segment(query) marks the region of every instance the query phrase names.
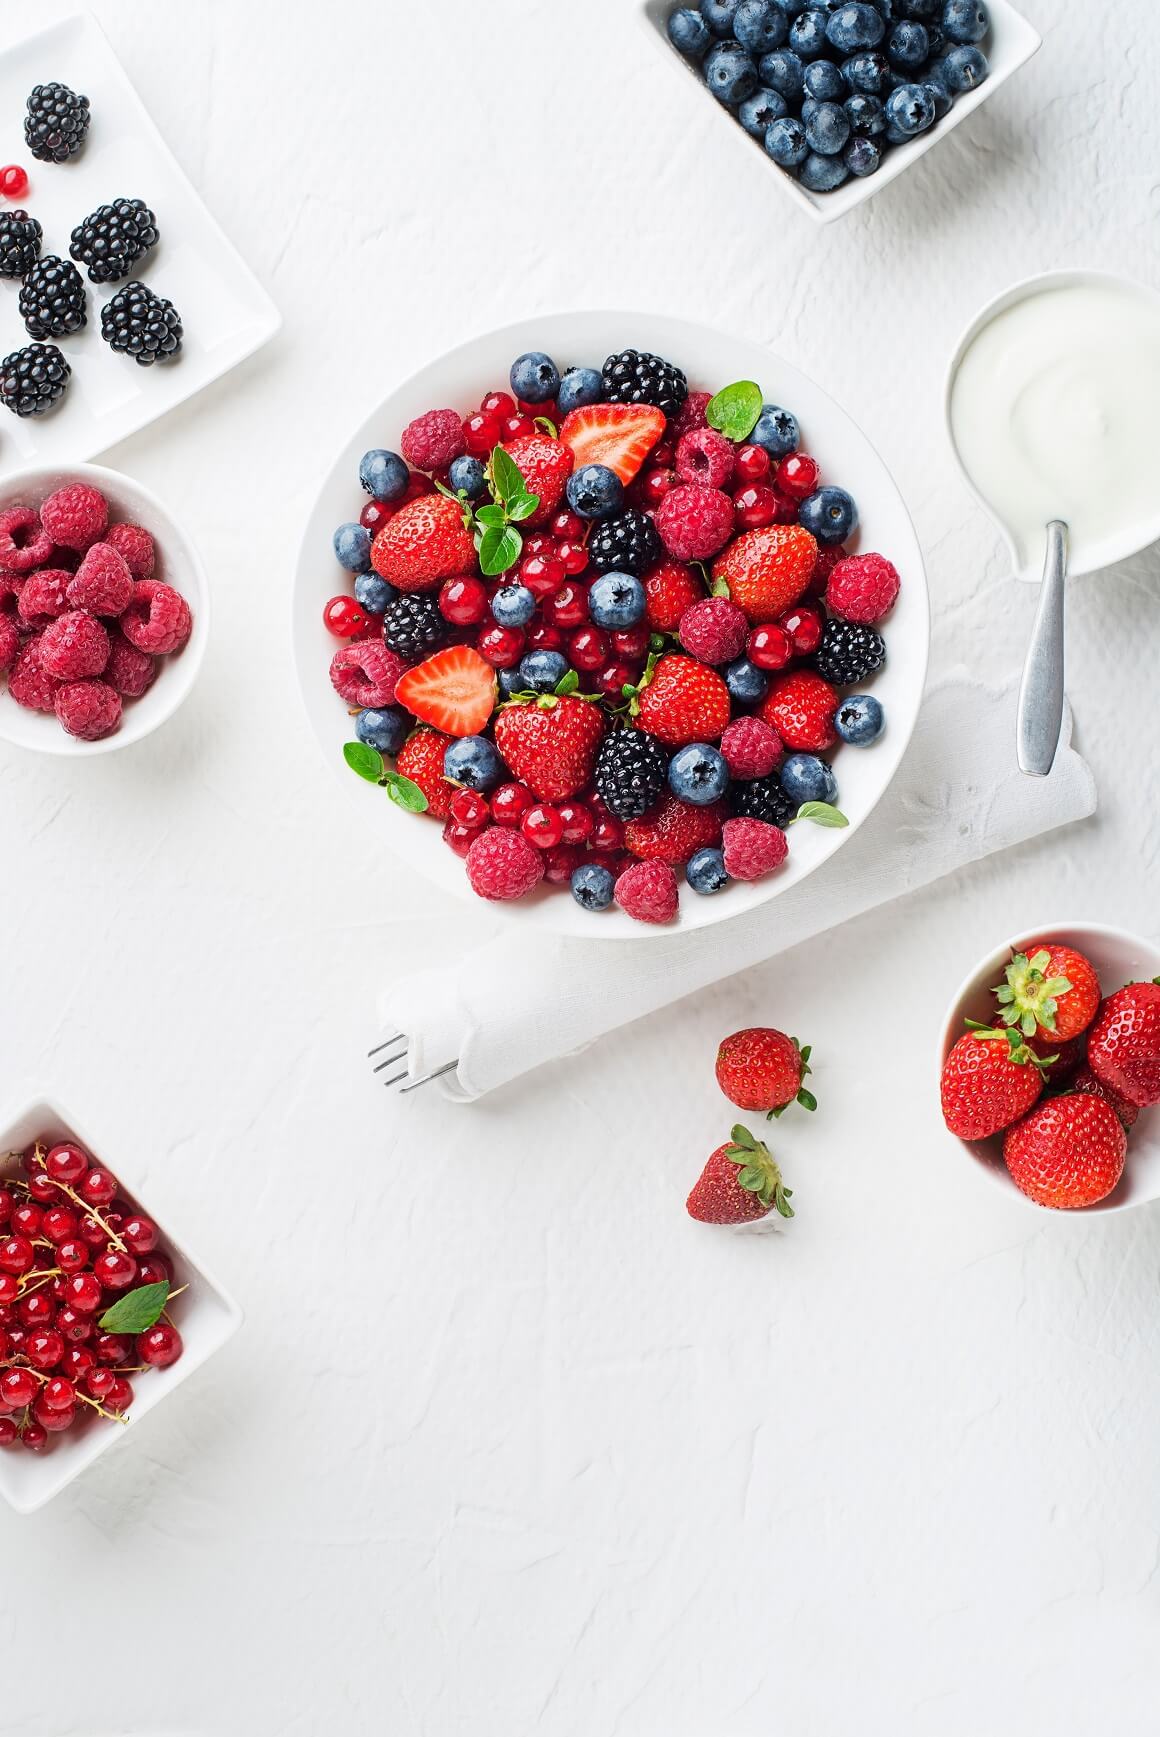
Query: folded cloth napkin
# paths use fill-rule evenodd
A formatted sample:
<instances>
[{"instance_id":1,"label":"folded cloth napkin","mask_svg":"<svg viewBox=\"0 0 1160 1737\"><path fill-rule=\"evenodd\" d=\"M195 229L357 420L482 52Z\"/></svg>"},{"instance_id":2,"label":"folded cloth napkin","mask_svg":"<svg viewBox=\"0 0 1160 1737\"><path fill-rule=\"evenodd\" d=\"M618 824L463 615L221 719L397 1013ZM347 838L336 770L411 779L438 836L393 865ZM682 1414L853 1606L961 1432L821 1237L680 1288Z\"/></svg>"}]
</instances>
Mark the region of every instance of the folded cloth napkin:
<instances>
[{"instance_id":1,"label":"folded cloth napkin","mask_svg":"<svg viewBox=\"0 0 1160 1737\"><path fill-rule=\"evenodd\" d=\"M1015 688L988 689L962 671L954 671L928 690L910 747L890 789L854 837L808 877L769 902L714 927L617 944L571 937L546 942L539 933L537 977L553 986L550 1018L533 995L499 1005L494 985L510 978L510 940L506 921L492 940L395 982L378 1001L382 1033L407 1035L407 1070L415 1082L444 1069L438 1084L447 1095L466 1103L553 1059L576 1051L604 1034L981 858L1091 814L1097 805L1094 782L1087 764L1070 746L1070 713L1053 773L1046 779L1028 779L1015 766Z\"/></svg>"}]
</instances>

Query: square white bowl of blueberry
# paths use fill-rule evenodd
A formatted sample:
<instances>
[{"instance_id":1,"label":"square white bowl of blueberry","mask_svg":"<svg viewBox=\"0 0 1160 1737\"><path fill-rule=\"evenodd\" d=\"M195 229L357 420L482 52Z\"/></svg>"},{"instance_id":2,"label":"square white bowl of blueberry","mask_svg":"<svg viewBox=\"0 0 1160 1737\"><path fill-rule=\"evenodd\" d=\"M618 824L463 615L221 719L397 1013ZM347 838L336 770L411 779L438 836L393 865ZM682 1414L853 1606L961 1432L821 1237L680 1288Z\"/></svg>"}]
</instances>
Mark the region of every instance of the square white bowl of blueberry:
<instances>
[{"instance_id":1,"label":"square white bowl of blueberry","mask_svg":"<svg viewBox=\"0 0 1160 1737\"><path fill-rule=\"evenodd\" d=\"M1007 0L643 0L640 15L650 35L679 74L718 100L744 147L759 154L791 197L818 221L828 222L849 211L903 171L991 95L1039 49L1040 35Z\"/></svg>"}]
</instances>

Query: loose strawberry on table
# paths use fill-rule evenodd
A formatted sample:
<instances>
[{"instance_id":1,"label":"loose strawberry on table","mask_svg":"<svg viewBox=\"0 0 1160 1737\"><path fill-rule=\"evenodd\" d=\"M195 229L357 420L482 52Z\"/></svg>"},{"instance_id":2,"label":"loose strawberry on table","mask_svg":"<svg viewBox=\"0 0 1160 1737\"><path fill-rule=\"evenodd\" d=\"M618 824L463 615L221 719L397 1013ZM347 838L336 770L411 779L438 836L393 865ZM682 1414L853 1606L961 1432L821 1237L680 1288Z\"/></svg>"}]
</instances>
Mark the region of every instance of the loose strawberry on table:
<instances>
[{"instance_id":1,"label":"loose strawberry on table","mask_svg":"<svg viewBox=\"0 0 1160 1737\"><path fill-rule=\"evenodd\" d=\"M776 1118L794 1101L811 1112L817 1108L816 1097L804 1086L804 1080L812 1071L809 1066L810 1046L801 1047L797 1041L774 1028L748 1028L724 1038L719 1046L716 1061L716 1079L723 1093L734 1105L745 1110L764 1111L768 1117Z\"/></svg>"}]
</instances>

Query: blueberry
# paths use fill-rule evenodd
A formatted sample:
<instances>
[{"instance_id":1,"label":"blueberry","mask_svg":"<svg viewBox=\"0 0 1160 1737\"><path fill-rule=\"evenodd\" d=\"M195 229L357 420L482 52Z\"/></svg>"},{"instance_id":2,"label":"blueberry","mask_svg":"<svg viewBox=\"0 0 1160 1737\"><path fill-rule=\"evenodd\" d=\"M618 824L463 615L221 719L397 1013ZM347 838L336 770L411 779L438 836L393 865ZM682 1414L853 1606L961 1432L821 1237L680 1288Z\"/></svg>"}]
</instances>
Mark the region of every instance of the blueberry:
<instances>
[{"instance_id":1,"label":"blueberry","mask_svg":"<svg viewBox=\"0 0 1160 1737\"><path fill-rule=\"evenodd\" d=\"M905 82L890 93L885 106L887 122L908 138L915 137L933 124L935 117L934 103L928 91L923 86Z\"/></svg>"},{"instance_id":2,"label":"blueberry","mask_svg":"<svg viewBox=\"0 0 1160 1737\"><path fill-rule=\"evenodd\" d=\"M799 118L808 136L808 130L813 117L821 106L817 99L807 96L802 101Z\"/></svg>"},{"instance_id":3,"label":"blueberry","mask_svg":"<svg viewBox=\"0 0 1160 1737\"><path fill-rule=\"evenodd\" d=\"M499 691L503 698L510 699L525 691L522 676L518 667L513 667L496 671Z\"/></svg>"},{"instance_id":4,"label":"blueberry","mask_svg":"<svg viewBox=\"0 0 1160 1737\"><path fill-rule=\"evenodd\" d=\"M477 791L487 791L499 784L508 774L495 745L485 737L468 736L449 743L444 755L443 772L447 779Z\"/></svg>"},{"instance_id":5,"label":"blueberry","mask_svg":"<svg viewBox=\"0 0 1160 1737\"><path fill-rule=\"evenodd\" d=\"M359 474L361 484L366 493L379 500L392 502L400 498L406 490L410 476L408 467L400 456L388 450L376 449L367 452L360 461Z\"/></svg>"},{"instance_id":6,"label":"blueberry","mask_svg":"<svg viewBox=\"0 0 1160 1737\"><path fill-rule=\"evenodd\" d=\"M861 93L857 93L846 100L844 107L853 133L857 136L872 137L882 132L886 124L884 108L879 98Z\"/></svg>"},{"instance_id":7,"label":"blueberry","mask_svg":"<svg viewBox=\"0 0 1160 1737\"><path fill-rule=\"evenodd\" d=\"M832 770L826 762L811 754L795 753L782 764L778 775L782 790L796 808L807 802L835 803L838 795L838 786Z\"/></svg>"},{"instance_id":8,"label":"blueberry","mask_svg":"<svg viewBox=\"0 0 1160 1737\"><path fill-rule=\"evenodd\" d=\"M560 386L559 373L552 359L540 351L522 354L513 364L510 373L511 388L516 397L525 403L534 404L547 403L555 398Z\"/></svg>"},{"instance_id":9,"label":"blueberry","mask_svg":"<svg viewBox=\"0 0 1160 1737\"><path fill-rule=\"evenodd\" d=\"M930 22L923 25L927 32L928 44L928 51L931 57L937 57L944 54L948 45L945 33L940 23Z\"/></svg>"},{"instance_id":10,"label":"blueberry","mask_svg":"<svg viewBox=\"0 0 1160 1737\"><path fill-rule=\"evenodd\" d=\"M540 649L531 652L524 656L519 665L519 673L523 686L529 691L552 694L569 669L568 661L560 652Z\"/></svg>"},{"instance_id":11,"label":"blueberry","mask_svg":"<svg viewBox=\"0 0 1160 1737\"><path fill-rule=\"evenodd\" d=\"M769 677L743 656L725 668L723 676L732 699L739 705L754 705L764 699L769 687Z\"/></svg>"},{"instance_id":12,"label":"blueberry","mask_svg":"<svg viewBox=\"0 0 1160 1737\"><path fill-rule=\"evenodd\" d=\"M562 418L578 408L594 404L600 400L603 388L602 377L598 370L586 367L576 367L568 370L563 376L557 398L558 411Z\"/></svg>"},{"instance_id":13,"label":"blueberry","mask_svg":"<svg viewBox=\"0 0 1160 1737\"><path fill-rule=\"evenodd\" d=\"M804 74L803 63L798 55L789 49L781 49L763 57L758 65L763 84L780 94L792 103L802 95Z\"/></svg>"},{"instance_id":14,"label":"blueberry","mask_svg":"<svg viewBox=\"0 0 1160 1737\"><path fill-rule=\"evenodd\" d=\"M815 59L825 54L827 45L827 15L822 9L810 8L794 19L790 29L789 46L803 61Z\"/></svg>"},{"instance_id":15,"label":"blueberry","mask_svg":"<svg viewBox=\"0 0 1160 1737\"><path fill-rule=\"evenodd\" d=\"M853 136L843 150L842 159L850 173L857 178L863 178L876 173L881 164L882 154L880 146L871 139L864 136Z\"/></svg>"},{"instance_id":16,"label":"blueberry","mask_svg":"<svg viewBox=\"0 0 1160 1737\"><path fill-rule=\"evenodd\" d=\"M965 45L977 44L985 37L990 26L990 20L986 5L980 0L948 0L942 13L941 24L947 38L954 43Z\"/></svg>"},{"instance_id":17,"label":"blueberry","mask_svg":"<svg viewBox=\"0 0 1160 1737\"><path fill-rule=\"evenodd\" d=\"M971 46L955 46L946 56L942 63L946 83L952 96L972 90L985 81L989 73L989 64L986 57L978 48Z\"/></svg>"},{"instance_id":18,"label":"blueberry","mask_svg":"<svg viewBox=\"0 0 1160 1737\"><path fill-rule=\"evenodd\" d=\"M583 467L572 475L567 484L567 497L572 510L583 519L601 519L619 512L623 504L624 488L618 477L609 468L596 464L591 464Z\"/></svg>"},{"instance_id":19,"label":"blueberry","mask_svg":"<svg viewBox=\"0 0 1160 1737\"><path fill-rule=\"evenodd\" d=\"M892 66L904 72L917 73L925 64L930 55L929 37L925 28L921 23L913 21L900 21L894 25L888 40L887 55Z\"/></svg>"},{"instance_id":20,"label":"blueberry","mask_svg":"<svg viewBox=\"0 0 1160 1737\"><path fill-rule=\"evenodd\" d=\"M896 0L897 9L900 17L927 23L940 18L945 4L945 0Z\"/></svg>"},{"instance_id":21,"label":"blueberry","mask_svg":"<svg viewBox=\"0 0 1160 1737\"><path fill-rule=\"evenodd\" d=\"M850 122L842 107L834 103L820 103L805 125L806 138L812 150L824 155L837 155L845 145L850 135Z\"/></svg>"},{"instance_id":22,"label":"blueberry","mask_svg":"<svg viewBox=\"0 0 1160 1737\"><path fill-rule=\"evenodd\" d=\"M818 59L807 66L804 73L804 86L810 97L822 102L842 101L847 91L846 81L841 71L832 61Z\"/></svg>"},{"instance_id":23,"label":"blueberry","mask_svg":"<svg viewBox=\"0 0 1160 1737\"><path fill-rule=\"evenodd\" d=\"M732 32L734 16L740 0L701 0L700 12L712 33L719 38L728 38Z\"/></svg>"},{"instance_id":24,"label":"blueberry","mask_svg":"<svg viewBox=\"0 0 1160 1737\"><path fill-rule=\"evenodd\" d=\"M500 587L491 600L491 612L495 620L500 626L512 628L525 626L535 613L536 601L532 591L522 584L512 583Z\"/></svg>"},{"instance_id":25,"label":"blueberry","mask_svg":"<svg viewBox=\"0 0 1160 1737\"><path fill-rule=\"evenodd\" d=\"M753 93L758 85L758 73L755 63L740 47L731 43L720 43L710 51L705 64L705 81L712 94L725 106L736 107Z\"/></svg>"},{"instance_id":26,"label":"blueberry","mask_svg":"<svg viewBox=\"0 0 1160 1737\"><path fill-rule=\"evenodd\" d=\"M469 501L477 500L484 492L486 485L486 474L484 465L477 457L464 455L454 459L449 468L449 484L453 491L463 493Z\"/></svg>"},{"instance_id":27,"label":"blueberry","mask_svg":"<svg viewBox=\"0 0 1160 1737\"><path fill-rule=\"evenodd\" d=\"M929 70L920 80L923 88L929 94L934 106L936 122L949 113L953 105L953 100L949 91L942 81L931 76Z\"/></svg>"},{"instance_id":28,"label":"blueberry","mask_svg":"<svg viewBox=\"0 0 1160 1737\"><path fill-rule=\"evenodd\" d=\"M746 131L756 138L764 139L766 133L773 122L787 114L788 105L785 98L777 92L765 87L761 87L739 107L738 116Z\"/></svg>"},{"instance_id":29,"label":"blueberry","mask_svg":"<svg viewBox=\"0 0 1160 1737\"><path fill-rule=\"evenodd\" d=\"M591 584L588 594L589 611L593 623L599 627L616 631L628 629L638 624L644 617L647 597L640 579L627 574L612 572L603 574Z\"/></svg>"},{"instance_id":30,"label":"blueberry","mask_svg":"<svg viewBox=\"0 0 1160 1737\"><path fill-rule=\"evenodd\" d=\"M885 717L881 703L871 695L855 695L843 700L839 706L835 721L835 727L842 740L848 744L858 746L868 746L878 739L884 729Z\"/></svg>"},{"instance_id":31,"label":"blueberry","mask_svg":"<svg viewBox=\"0 0 1160 1737\"><path fill-rule=\"evenodd\" d=\"M672 13L668 19L667 28L670 40L680 53L692 60L701 60L707 52L713 37L707 23L701 14L688 8L680 8Z\"/></svg>"},{"instance_id":32,"label":"blueberry","mask_svg":"<svg viewBox=\"0 0 1160 1737\"><path fill-rule=\"evenodd\" d=\"M394 756L399 752L408 734L412 719L400 709L375 709L362 710L355 721L355 732L358 740L382 753Z\"/></svg>"},{"instance_id":33,"label":"blueberry","mask_svg":"<svg viewBox=\"0 0 1160 1737\"><path fill-rule=\"evenodd\" d=\"M835 486L826 486L812 493L801 505L798 514L799 523L811 533L819 544L836 545L844 542L858 526L859 518L856 503L846 490Z\"/></svg>"},{"instance_id":34,"label":"blueberry","mask_svg":"<svg viewBox=\"0 0 1160 1737\"><path fill-rule=\"evenodd\" d=\"M612 903L614 891L614 876L607 867L594 863L582 863L573 870L570 883L573 897L584 909L595 912L607 909Z\"/></svg>"},{"instance_id":35,"label":"blueberry","mask_svg":"<svg viewBox=\"0 0 1160 1737\"><path fill-rule=\"evenodd\" d=\"M826 35L830 44L841 54L850 55L877 47L885 34L885 25L882 15L871 5L852 0L850 4L844 4L830 14L826 26Z\"/></svg>"},{"instance_id":36,"label":"blueberry","mask_svg":"<svg viewBox=\"0 0 1160 1737\"><path fill-rule=\"evenodd\" d=\"M777 406L765 404L757 423L749 438L750 443L764 448L772 458L783 458L796 450L801 439L796 419L790 412Z\"/></svg>"},{"instance_id":37,"label":"blueberry","mask_svg":"<svg viewBox=\"0 0 1160 1737\"><path fill-rule=\"evenodd\" d=\"M773 123L765 135L764 146L770 157L783 168L792 168L803 162L809 151L803 127L794 118L786 118Z\"/></svg>"},{"instance_id":38,"label":"blueberry","mask_svg":"<svg viewBox=\"0 0 1160 1737\"><path fill-rule=\"evenodd\" d=\"M349 523L339 527L334 534L333 541L334 552L339 562L344 568L353 573L364 573L370 566L371 534L361 524Z\"/></svg>"},{"instance_id":39,"label":"blueberry","mask_svg":"<svg viewBox=\"0 0 1160 1737\"><path fill-rule=\"evenodd\" d=\"M697 851L689 860L685 869L685 878L691 889L699 894L710 895L720 891L730 880L724 866L723 852L718 848L706 847Z\"/></svg>"},{"instance_id":40,"label":"blueberry","mask_svg":"<svg viewBox=\"0 0 1160 1737\"><path fill-rule=\"evenodd\" d=\"M695 743L679 749L671 760L668 771L669 788L677 799L696 806L709 806L722 797L729 784L728 765L719 750L707 744Z\"/></svg>"},{"instance_id":41,"label":"blueberry","mask_svg":"<svg viewBox=\"0 0 1160 1737\"><path fill-rule=\"evenodd\" d=\"M740 0L733 22L733 34L739 45L755 56L767 53L783 45L787 38L789 27L785 13L771 0Z\"/></svg>"},{"instance_id":42,"label":"blueberry","mask_svg":"<svg viewBox=\"0 0 1160 1737\"><path fill-rule=\"evenodd\" d=\"M842 72L852 90L869 95L885 96L890 88L890 66L885 55L877 51L871 51L854 56L842 63Z\"/></svg>"},{"instance_id":43,"label":"blueberry","mask_svg":"<svg viewBox=\"0 0 1160 1737\"><path fill-rule=\"evenodd\" d=\"M790 21L806 10L811 0L774 0L774 2Z\"/></svg>"},{"instance_id":44,"label":"blueberry","mask_svg":"<svg viewBox=\"0 0 1160 1737\"><path fill-rule=\"evenodd\" d=\"M821 193L832 191L848 179L849 171L840 157L825 156L811 151L802 164L798 174L802 184L810 191Z\"/></svg>"},{"instance_id":45,"label":"blueberry","mask_svg":"<svg viewBox=\"0 0 1160 1737\"><path fill-rule=\"evenodd\" d=\"M892 146L898 146L908 144L913 141L913 135L902 130L895 123L889 122L882 137L885 144Z\"/></svg>"},{"instance_id":46,"label":"blueberry","mask_svg":"<svg viewBox=\"0 0 1160 1737\"><path fill-rule=\"evenodd\" d=\"M376 574L368 572L359 575L354 582L354 595L359 604L371 614L381 615L387 607L398 595L396 588Z\"/></svg>"}]
</instances>

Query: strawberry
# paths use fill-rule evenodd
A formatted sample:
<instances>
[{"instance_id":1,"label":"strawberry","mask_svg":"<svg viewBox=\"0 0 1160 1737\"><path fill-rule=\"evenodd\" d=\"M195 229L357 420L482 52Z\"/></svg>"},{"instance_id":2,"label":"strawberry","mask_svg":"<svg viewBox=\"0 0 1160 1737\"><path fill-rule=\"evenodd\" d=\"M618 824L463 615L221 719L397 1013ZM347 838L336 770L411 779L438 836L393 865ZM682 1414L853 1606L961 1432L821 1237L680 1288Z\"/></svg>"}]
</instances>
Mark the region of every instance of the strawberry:
<instances>
[{"instance_id":1,"label":"strawberry","mask_svg":"<svg viewBox=\"0 0 1160 1737\"><path fill-rule=\"evenodd\" d=\"M631 405L602 403L573 410L565 419L560 430L560 439L572 452L577 470L588 464L603 465L614 472L626 487L635 479L649 453L665 433L666 421L664 413L650 404Z\"/></svg>"},{"instance_id":2,"label":"strawberry","mask_svg":"<svg viewBox=\"0 0 1160 1737\"><path fill-rule=\"evenodd\" d=\"M461 506L444 495L429 494L405 503L375 536L370 554L375 572L404 592L432 591L445 579L476 570L476 553L472 535L465 526Z\"/></svg>"},{"instance_id":3,"label":"strawberry","mask_svg":"<svg viewBox=\"0 0 1160 1737\"><path fill-rule=\"evenodd\" d=\"M996 989L1002 1023L1020 1028L1025 1036L1046 1045L1064 1045L1084 1032L1095 1017L1100 1001L1100 984L1092 964L1075 949L1051 940L1031 943L1014 956L1006 971L1004 984Z\"/></svg>"},{"instance_id":4,"label":"strawberry","mask_svg":"<svg viewBox=\"0 0 1160 1737\"><path fill-rule=\"evenodd\" d=\"M701 848L719 845L726 812L721 803L701 807L684 803L668 794L643 818L625 822L625 847L635 856L643 860L655 860L684 864Z\"/></svg>"},{"instance_id":5,"label":"strawberry","mask_svg":"<svg viewBox=\"0 0 1160 1737\"><path fill-rule=\"evenodd\" d=\"M749 1028L733 1034L722 1041L717 1054L716 1077L721 1090L731 1102L742 1109L766 1112L769 1117L776 1118L795 1100L810 1112L817 1108L816 1098L802 1083L811 1072L809 1065L810 1047L801 1048L797 1041L772 1028Z\"/></svg>"},{"instance_id":6,"label":"strawberry","mask_svg":"<svg viewBox=\"0 0 1160 1737\"><path fill-rule=\"evenodd\" d=\"M815 570L818 552L816 540L800 525L773 525L743 533L715 560L712 571L715 588L727 585L730 598L744 611L753 625L772 622L805 594Z\"/></svg>"},{"instance_id":7,"label":"strawberry","mask_svg":"<svg viewBox=\"0 0 1160 1737\"><path fill-rule=\"evenodd\" d=\"M558 510L575 463L571 450L545 433L538 432L505 442L505 449L523 476L528 492L539 496L539 506L523 523L528 527L537 527L546 523Z\"/></svg>"},{"instance_id":8,"label":"strawberry","mask_svg":"<svg viewBox=\"0 0 1160 1737\"><path fill-rule=\"evenodd\" d=\"M1017 1031L995 1031L982 1028L969 1031L956 1042L943 1064L941 1083L942 1112L947 1130L965 1140L979 1140L990 1137L1023 1117L1040 1098L1043 1088L1042 1066Z\"/></svg>"},{"instance_id":9,"label":"strawberry","mask_svg":"<svg viewBox=\"0 0 1160 1737\"><path fill-rule=\"evenodd\" d=\"M1074 1092L1097 1096L1110 1103L1126 1130L1131 1130L1141 1113L1138 1106L1130 1103L1112 1088L1103 1084L1088 1067L1084 1067L1076 1074L1072 1088Z\"/></svg>"},{"instance_id":10,"label":"strawberry","mask_svg":"<svg viewBox=\"0 0 1160 1737\"><path fill-rule=\"evenodd\" d=\"M1040 1205L1058 1209L1084 1208L1106 1198L1117 1185L1123 1172L1127 1148L1127 1135L1113 1107L1101 1098L1085 1093L1073 1093L1048 1099L1008 1131L1004 1140L1004 1159L1012 1179L1024 1194Z\"/></svg>"},{"instance_id":11,"label":"strawberry","mask_svg":"<svg viewBox=\"0 0 1160 1737\"><path fill-rule=\"evenodd\" d=\"M642 580L646 598L647 622L653 632L675 633L685 610L706 596L704 587L691 567L672 559L665 559L649 571Z\"/></svg>"},{"instance_id":12,"label":"strawberry","mask_svg":"<svg viewBox=\"0 0 1160 1737\"><path fill-rule=\"evenodd\" d=\"M453 737L475 736L485 728L496 705L496 679L494 669L472 646L454 645L438 652L404 673L395 686L395 700L420 720Z\"/></svg>"},{"instance_id":13,"label":"strawberry","mask_svg":"<svg viewBox=\"0 0 1160 1737\"><path fill-rule=\"evenodd\" d=\"M604 728L603 713L594 703L574 696L549 694L532 701L518 701L504 707L497 717L494 733L497 748L515 777L529 786L541 800L555 801L580 793L590 782Z\"/></svg>"},{"instance_id":14,"label":"strawberry","mask_svg":"<svg viewBox=\"0 0 1160 1737\"><path fill-rule=\"evenodd\" d=\"M839 701L838 692L814 671L800 669L775 677L757 715L776 730L788 751L816 753L832 747L838 738L834 723Z\"/></svg>"},{"instance_id":15,"label":"strawberry","mask_svg":"<svg viewBox=\"0 0 1160 1737\"><path fill-rule=\"evenodd\" d=\"M419 728L407 739L396 760L396 770L419 786L428 801L427 813L436 820L447 820L456 790L443 776L444 754L450 738L433 729Z\"/></svg>"},{"instance_id":16,"label":"strawberry","mask_svg":"<svg viewBox=\"0 0 1160 1737\"><path fill-rule=\"evenodd\" d=\"M795 1216L789 1202L793 1191L784 1186L780 1170L768 1147L741 1125L733 1127L730 1141L712 1153L687 1200L687 1211L692 1218L705 1223L731 1225L751 1222L766 1217L774 1210L787 1219Z\"/></svg>"},{"instance_id":17,"label":"strawberry","mask_svg":"<svg viewBox=\"0 0 1160 1737\"><path fill-rule=\"evenodd\" d=\"M1089 1033L1088 1063L1098 1079L1139 1109L1160 1102L1160 981L1133 983L1107 997Z\"/></svg>"},{"instance_id":18,"label":"strawberry","mask_svg":"<svg viewBox=\"0 0 1160 1737\"><path fill-rule=\"evenodd\" d=\"M684 656L670 654L650 659L641 682L632 699L632 711L639 719L640 726L669 747L679 747L694 742L713 742L719 739L730 720L731 703L728 689L722 677L710 668Z\"/></svg>"}]
</instances>

